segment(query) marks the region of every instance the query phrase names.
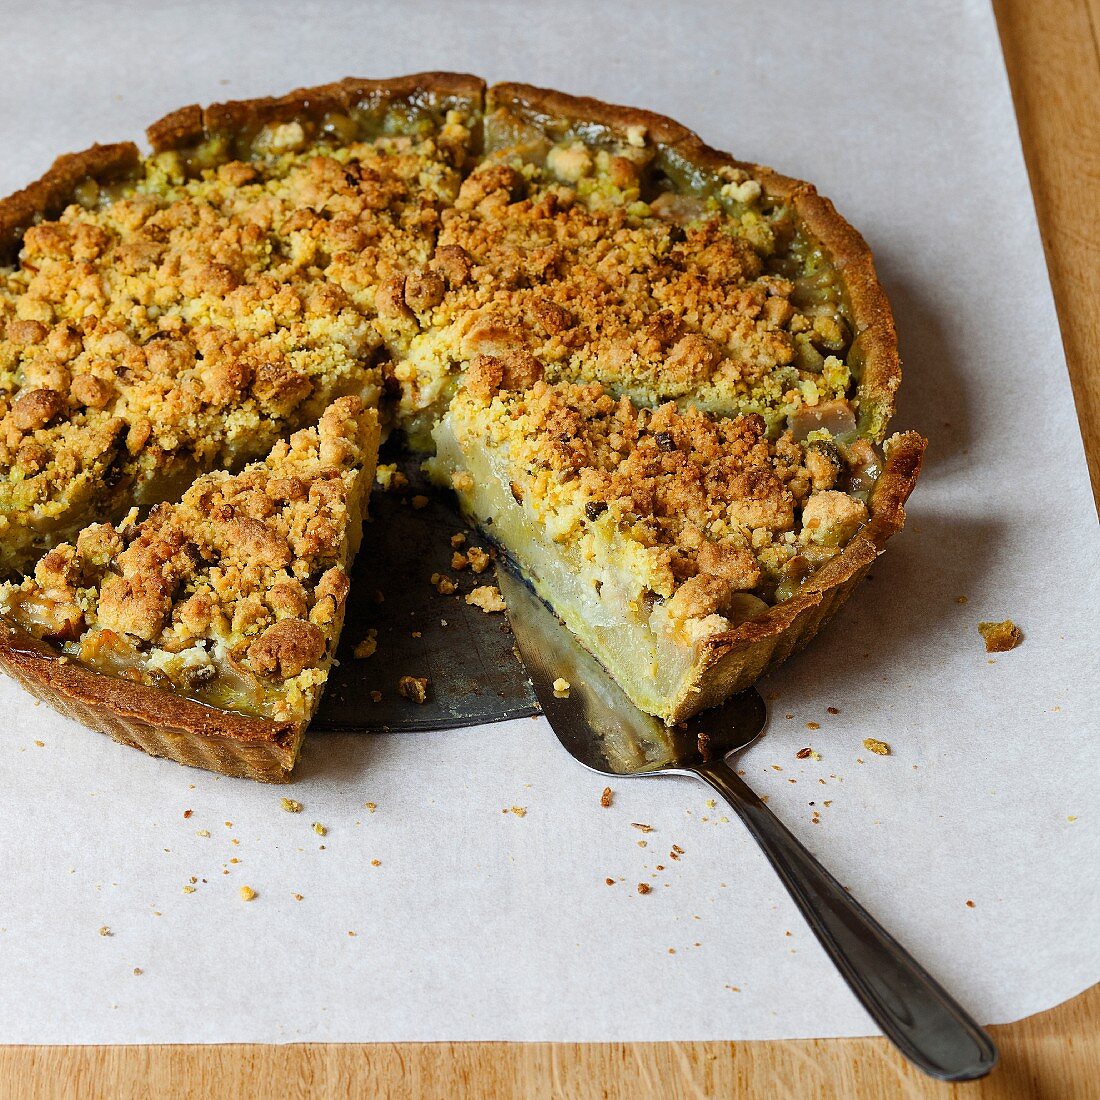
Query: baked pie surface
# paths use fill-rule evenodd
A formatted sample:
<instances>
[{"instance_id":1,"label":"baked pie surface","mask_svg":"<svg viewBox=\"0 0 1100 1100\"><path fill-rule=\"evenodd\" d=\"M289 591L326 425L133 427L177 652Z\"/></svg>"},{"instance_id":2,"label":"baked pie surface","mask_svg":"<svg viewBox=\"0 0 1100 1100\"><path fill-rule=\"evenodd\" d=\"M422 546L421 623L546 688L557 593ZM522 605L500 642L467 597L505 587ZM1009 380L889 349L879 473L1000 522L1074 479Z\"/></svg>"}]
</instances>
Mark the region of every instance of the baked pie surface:
<instances>
[{"instance_id":1,"label":"baked pie surface","mask_svg":"<svg viewBox=\"0 0 1100 1100\"><path fill-rule=\"evenodd\" d=\"M88 580L82 551L133 507L196 497L201 470L235 470L347 402L403 432L473 519L517 559L534 585L642 708L674 722L739 690L816 634L900 526L924 445L914 432L885 440L900 374L892 319L865 243L810 186L716 152L668 118L520 85L485 87L473 76L430 74L391 81L347 81L274 99L180 110L149 128L152 155L141 160L133 146L100 147L59 161L41 182L0 204L0 239L22 253L1 281L0 561L10 576L59 541L22 584L8 587L8 610L76 675L118 679L118 671L96 663L86 608L79 639L44 627L14 605L32 605L68 553ZM229 632L264 704L194 690L143 652L144 690L180 693L203 715L192 740L203 746L216 713L303 730L318 693L296 701L246 654L272 625L244 618ZM140 537L124 549L99 552L95 622ZM166 629L178 631L195 578L174 580ZM34 675L12 641L0 659L35 690ZM125 645L150 646L137 623L106 626ZM151 750L195 763L195 754L160 744ZM123 531L151 530L163 508ZM321 625L329 655L339 620Z\"/></svg>"}]
</instances>

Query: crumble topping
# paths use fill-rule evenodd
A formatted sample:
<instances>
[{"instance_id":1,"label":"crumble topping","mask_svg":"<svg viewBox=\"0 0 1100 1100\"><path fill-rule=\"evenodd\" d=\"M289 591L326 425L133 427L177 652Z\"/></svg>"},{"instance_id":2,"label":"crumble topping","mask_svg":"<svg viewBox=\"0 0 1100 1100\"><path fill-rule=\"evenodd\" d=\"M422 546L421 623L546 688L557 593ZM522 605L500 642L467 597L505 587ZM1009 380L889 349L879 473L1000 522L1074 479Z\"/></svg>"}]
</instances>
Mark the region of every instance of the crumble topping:
<instances>
[{"instance_id":1,"label":"crumble topping","mask_svg":"<svg viewBox=\"0 0 1100 1100\"><path fill-rule=\"evenodd\" d=\"M1013 649L1020 645L1023 640L1023 633L1011 619L1000 622L980 622L977 627L984 640L987 652L1005 652Z\"/></svg>"},{"instance_id":2,"label":"crumble topping","mask_svg":"<svg viewBox=\"0 0 1100 1100\"><path fill-rule=\"evenodd\" d=\"M198 478L176 505L158 504L142 522L132 513L120 524L94 524L81 531L75 543L63 543L46 554L23 582L0 587L0 604L32 633L96 670L168 689L221 707L281 719L308 719L320 694L342 622L349 585L347 568L358 540L363 498L370 484L377 441L377 414L350 395L330 405L317 425L276 444L266 462L253 464L237 475L217 471Z\"/></svg>"},{"instance_id":3,"label":"crumble topping","mask_svg":"<svg viewBox=\"0 0 1100 1100\"><path fill-rule=\"evenodd\" d=\"M625 395L616 399L603 385L537 382L523 390L509 390L496 371L487 382L483 359L478 359L450 408L449 421L461 446L486 448L498 463L498 474L509 482L513 497L556 543L575 547L580 560L630 573L653 600L667 601L667 613L680 623L706 624L692 629L718 630L761 612L768 602L786 598L845 544L868 517L865 502L837 488L864 459L859 450L830 440L827 459L822 458L824 440L799 441L789 429L772 441L764 418L755 412L726 418L667 402L655 408L638 408Z\"/></svg>"}]
</instances>

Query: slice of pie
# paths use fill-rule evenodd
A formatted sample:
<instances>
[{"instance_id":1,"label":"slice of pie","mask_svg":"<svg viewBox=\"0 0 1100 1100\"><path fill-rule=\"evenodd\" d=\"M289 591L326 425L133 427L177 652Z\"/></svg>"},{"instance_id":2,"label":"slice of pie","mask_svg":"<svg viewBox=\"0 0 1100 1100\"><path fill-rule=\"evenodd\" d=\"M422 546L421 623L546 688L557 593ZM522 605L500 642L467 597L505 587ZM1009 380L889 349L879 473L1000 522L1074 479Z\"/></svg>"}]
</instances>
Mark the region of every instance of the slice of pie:
<instances>
[{"instance_id":1,"label":"slice of pie","mask_svg":"<svg viewBox=\"0 0 1100 1100\"><path fill-rule=\"evenodd\" d=\"M143 521L133 512L120 523L95 523L47 553L25 580L0 587L0 665L61 711L146 752L228 773L275 781L287 779L323 690L342 625L350 565L359 544L367 497L374 475L379 436L377 414L350 395L331 404L315 428L303 429L275 445L268 457L236 474L213 472L199 477L176 504L157 504Z\"/></svg>"}]
</instances>

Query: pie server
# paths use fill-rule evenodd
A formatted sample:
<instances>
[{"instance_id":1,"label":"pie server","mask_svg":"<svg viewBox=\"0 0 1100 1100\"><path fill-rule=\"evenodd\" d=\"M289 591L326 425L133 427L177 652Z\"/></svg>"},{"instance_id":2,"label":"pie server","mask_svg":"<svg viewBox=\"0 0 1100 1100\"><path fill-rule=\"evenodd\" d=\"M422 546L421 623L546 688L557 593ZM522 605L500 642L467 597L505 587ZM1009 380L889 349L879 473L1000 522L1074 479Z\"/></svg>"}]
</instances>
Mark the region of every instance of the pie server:
<instances>
[{"instance_id":1,"label":"pie server","mask_svg":"<svg viewBox=\"0 0 1100 1100\"><path fill-rule=\"evenodd\" d=\"M505 565L497 568L497 581L506 601L517 648L533 683L538 702L562 745L581 763L600 774L619 777L674 775L700 778L725 799L758 842L815 935L865 1009L900 1052L925 1073L941 1080L969 1080L989 1074L999 1058L992 1040L926 971L869 915L780 822L735 772L728 761L758 738L767 721L766 705L753 688L673 729L639 711L526 584ZM553 684L560 678L569 682L569 691L555 692Z\"/></svg>"}]
</instances>

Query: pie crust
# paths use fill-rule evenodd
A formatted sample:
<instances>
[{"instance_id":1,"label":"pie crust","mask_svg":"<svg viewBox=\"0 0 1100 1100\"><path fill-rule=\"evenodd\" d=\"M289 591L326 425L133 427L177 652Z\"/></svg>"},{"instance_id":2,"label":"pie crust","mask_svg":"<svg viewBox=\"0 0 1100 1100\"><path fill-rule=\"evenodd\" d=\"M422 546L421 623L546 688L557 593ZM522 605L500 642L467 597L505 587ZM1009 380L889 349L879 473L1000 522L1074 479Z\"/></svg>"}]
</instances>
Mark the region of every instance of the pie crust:
<instances>
[{"instance_id":1,"label":"pie crust","mask_svg":"<svg viewBox=\"0 0 1100 1100\"><path fill-rule=\"evenodd\" d=\"M568 132L590 139L643 135L678 172L710 174L734 168L758 181L768 197L789 203L801 228L825 255L837 273L853 335L845 358L856 374L860 435L884 446L885 462L867 501L869 518L841 551L810 576L799 592L751 620L705 640L690 684L667 716L670 722L717 704L734 691L741 690L812 639L845 600L904 522L904 503L916 483L925 443L914 431L885 439L901 374L893 317L865 241L812 186L713 150L691 131L665 116L521 84L486 86L479 78L463 74L427 73L381 81L349 79L272 98L181 108L151 125L146 132L154 152L177 151L198 171L213 158L246 159L263 128L301 121L317 132L353 114L361 127L394 111L438 120L452 106L462 104L482 127L473 134L470 151L475 158L509 118L530 125L552 138ZM58 711L150 753L229 774L270 781L287 779L304 730L297 726L223 712L163 690L103 676L77 664L6 619L0 618L0 666ZM60 157L39 181L0 202L0 260L11 260L27 227L60 213L86 179L107 185L131 175L141 162L137 146L122 142Z\"/></svg>"}]
</instances>

